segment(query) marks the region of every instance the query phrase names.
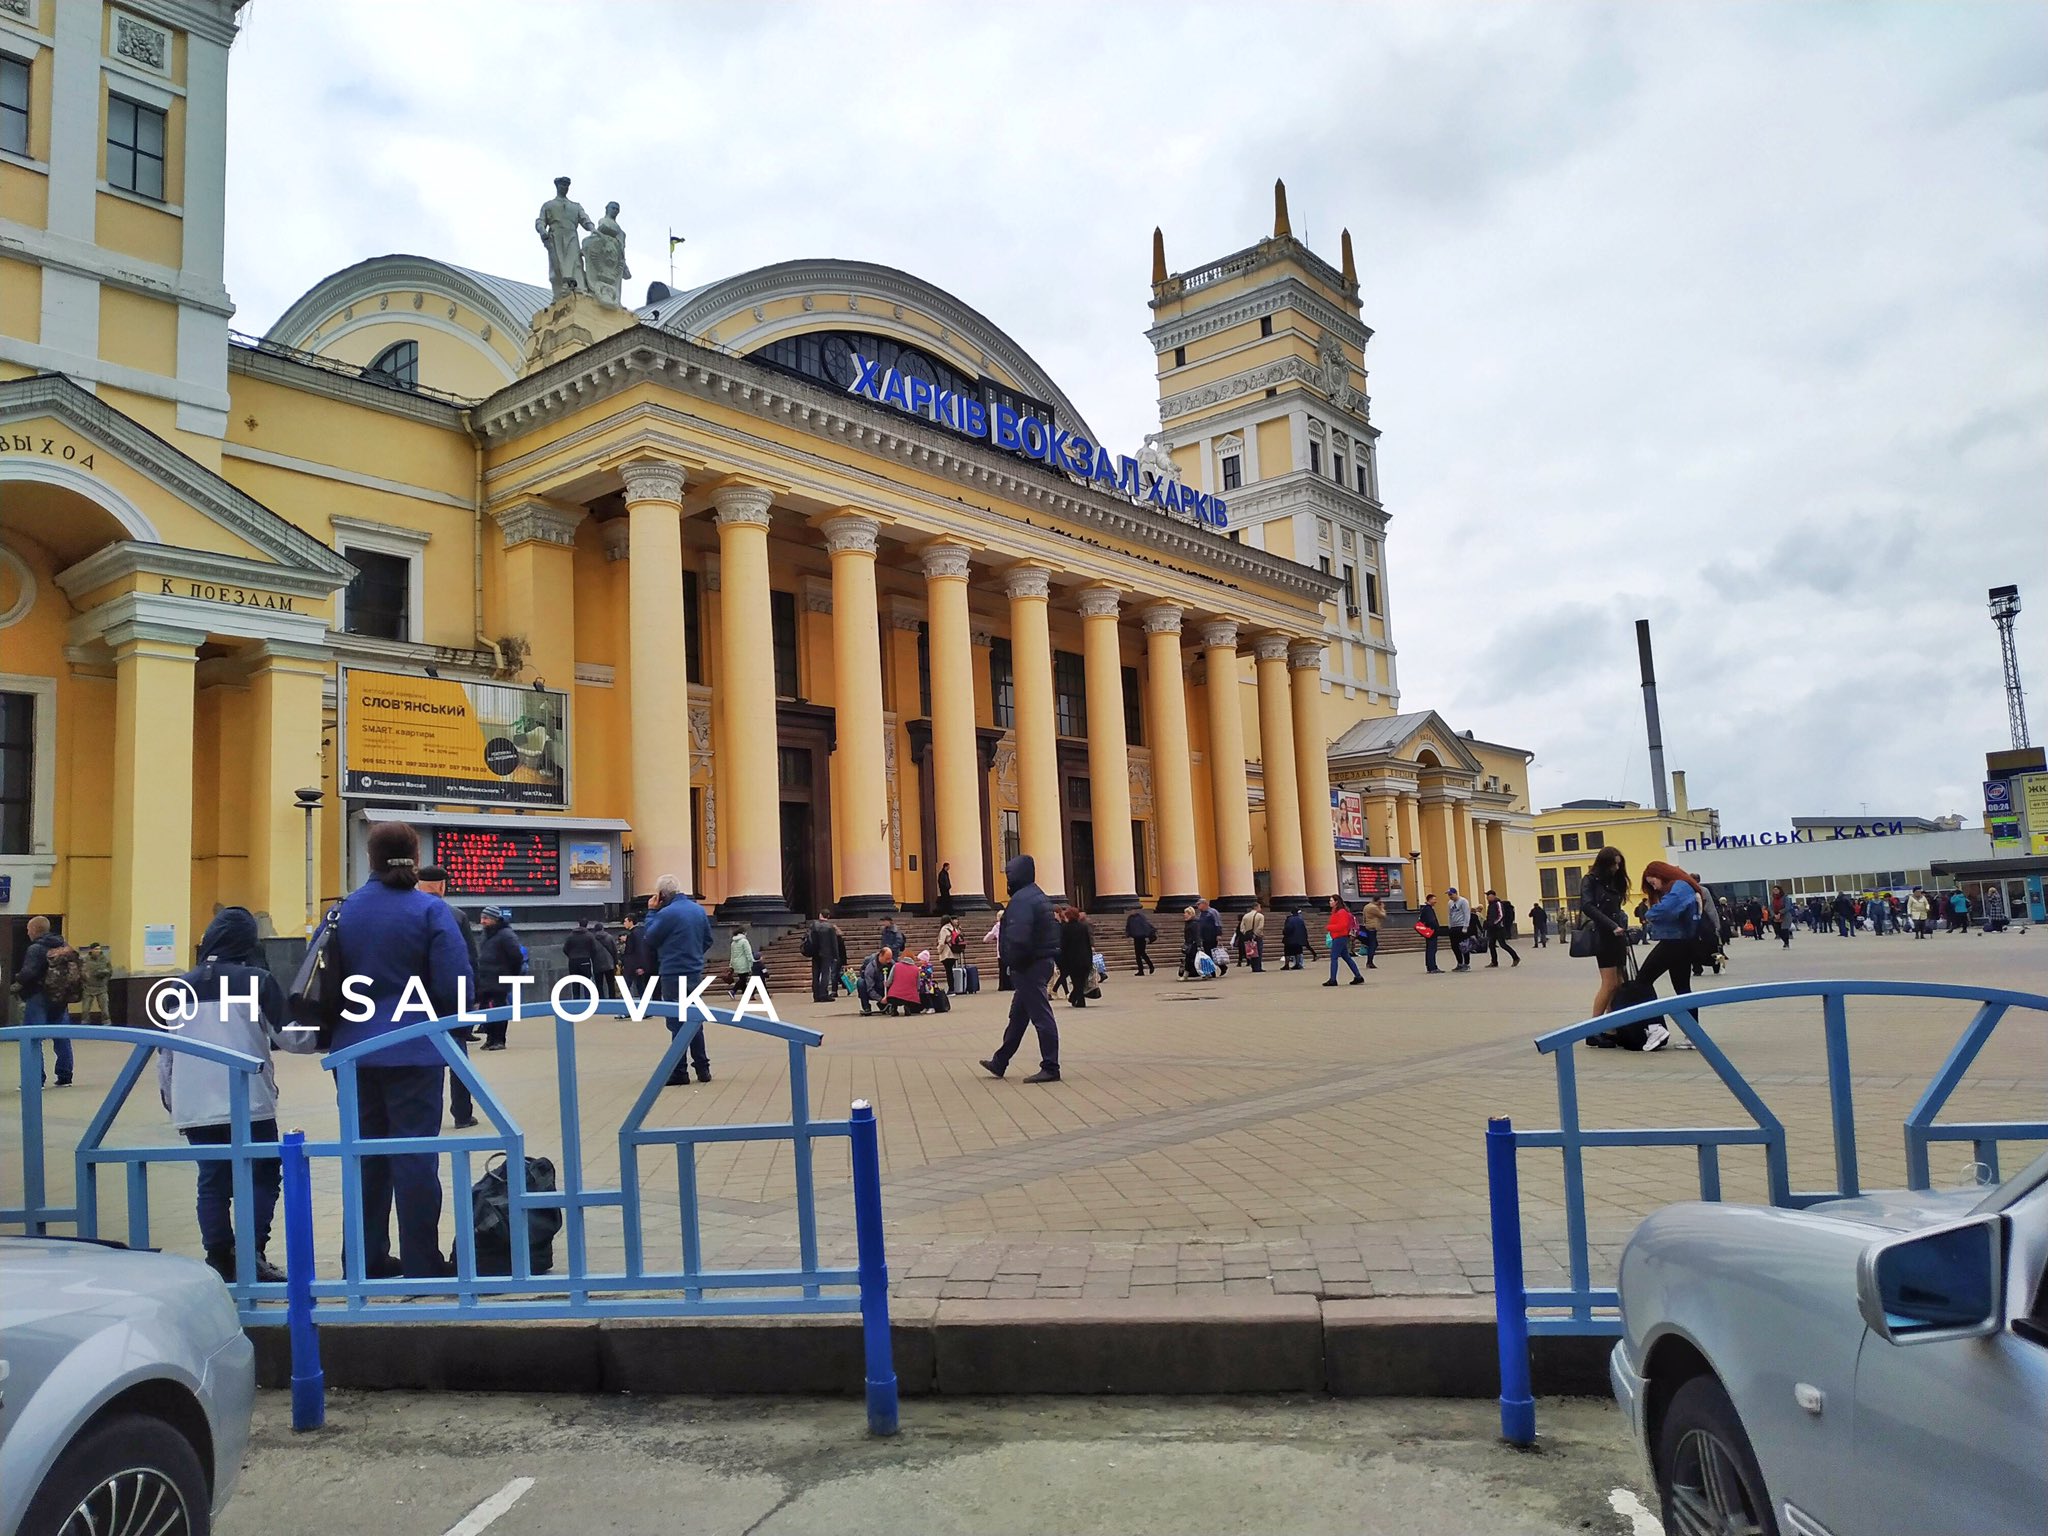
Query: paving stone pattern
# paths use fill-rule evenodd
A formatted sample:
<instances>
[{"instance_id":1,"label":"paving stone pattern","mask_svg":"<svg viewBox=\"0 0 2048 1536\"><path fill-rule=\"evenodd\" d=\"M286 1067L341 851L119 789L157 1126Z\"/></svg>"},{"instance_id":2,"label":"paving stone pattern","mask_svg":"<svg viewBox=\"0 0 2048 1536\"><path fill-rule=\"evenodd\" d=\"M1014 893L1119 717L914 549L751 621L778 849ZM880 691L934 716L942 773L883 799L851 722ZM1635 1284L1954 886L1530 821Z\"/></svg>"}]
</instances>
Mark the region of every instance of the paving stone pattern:
<instances>
[{"instance_id":1,"label":"paving stone pattern","mask_svg":"<svg viewBox=\"0 0 2048 1536\"><path fill-rule=\"evenodd\" d=\"M1493 1113L1530 1128L1556 1124L1554 1069L1532 1037L1583 1015L1596 977L1555 945L1512 967L1428 977L1415 956L1394 956L1361 987L1322 988L1322 973L1244 972L1200 985L1115 973L1100 1003L1059 1009L1065 1079L1055 1086L1024 1085L1036 1051L1029 1039L1010 1079L993 1081L975 1063L995 1047L1010 998L987 990L941 1016L861 1018L854 1004L812 1005L802 985L777 988L786 1016L826 1034L810 1061L813 1114L837 1118L857 1097L874 1101L881 1121L892 1275L898 1295L940 1299L1465 1296L1492 1290L1483 1131ZM2048 991L2048 933L1931 939L1800 937L1791 949L1740 941L1724 983L1830 976L1962 980ZM1864 1186L1903 1183L1901 1120L1965 1024L1966 1007L1851 1000L1850 1022ZM1797 1187L1834 1187L1818 1005L1752 1006L1707 1019L1731 1057L1787 1125ZM706 1264L737 1269L796 1262L793 1158L786 1143L708 1147L697 1166ZM1697 1053L1579 1052L1581 1103L1586 1125L1739 1125L1744 1116ZM1693 1151L1607 1151L1587 1158L1594 1279L1609 1278L1634 1223L1659 1205L1698 1194ZM665 1038L656 1026L604 1023L579 1038L586 1181L617 1179L616 1131ZM714 1082L663 1092L660 1124L769 1122L788 1116L788 1076L776 1042L713 1030ZM2048 1099L2048 1025L2013 1015L1960 1089L1948 1117L2039 1118ZM506 1052L475 1057L536 1149L560 1157L550 1033L530 1025ZM1554 1153L1522 1156L1527 1276L1537 1286L1564 1281L1562 1178ZM845 1143L818 1144L821 1250L828 1263L854 1259ZM284 1124L333 1133L332 1089L315 1062L280 1057ZM657 1156L642 1162L649 1258L681 1251L674 1165ZM157 1242L194 1247L184 1175L162 1175L151 1195ZM51 1147L69 1147L97 1099L71 1089L50 1099ZM1722 1161L1727 1198L1762 1198L1762 1154L1740 1148ZM136 1094L115 1139L162 1136L154 1095ZM617 1262L618 1219L593 1214L589 1240L594 1263ZM113 1052L85 1049L79 1078L88 1095L114 1073ZM320 1166L315 1199L323 1221L339 1229L333 1168ZM1960 1145L1935 1150L1937 1181L1958 1180L1969 1154ZM102 1206L119 1232L121 1181L107 1179ZM17 1198L20 1166L9 1145L0 1178Z\"/></svg>"}]
</instances>

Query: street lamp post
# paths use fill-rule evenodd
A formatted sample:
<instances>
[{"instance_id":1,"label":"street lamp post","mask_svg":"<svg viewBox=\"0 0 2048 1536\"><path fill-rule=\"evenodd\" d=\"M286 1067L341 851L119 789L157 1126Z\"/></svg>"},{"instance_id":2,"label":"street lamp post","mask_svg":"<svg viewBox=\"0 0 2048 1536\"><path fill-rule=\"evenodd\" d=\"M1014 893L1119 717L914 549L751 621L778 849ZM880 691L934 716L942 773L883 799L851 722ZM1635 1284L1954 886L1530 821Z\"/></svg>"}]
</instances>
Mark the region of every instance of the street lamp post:
<instances>
[{"instance_id":1,"label":"street lamp post","mask_svg":"<svg viewBox=\"0 0 2048 1536\"><path fill-rule=\"evenodd\" d=\"M299 807L304 813L305 839L305 933L309 938L314 931L317 896L316 889L316 869L315 816L324 798L323 791L316 787L296 789L295 796Z\"/></svg>"}]
</instances>

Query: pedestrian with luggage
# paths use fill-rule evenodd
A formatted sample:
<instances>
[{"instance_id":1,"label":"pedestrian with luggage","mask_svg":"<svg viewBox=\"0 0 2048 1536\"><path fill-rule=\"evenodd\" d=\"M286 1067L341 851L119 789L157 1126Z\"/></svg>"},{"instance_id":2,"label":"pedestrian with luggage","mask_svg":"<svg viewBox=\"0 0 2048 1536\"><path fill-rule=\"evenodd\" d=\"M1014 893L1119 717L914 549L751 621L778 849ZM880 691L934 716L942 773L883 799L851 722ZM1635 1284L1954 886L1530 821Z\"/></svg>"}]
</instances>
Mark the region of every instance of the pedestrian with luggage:
<instances>
[{"instance_id":1,"label":"pedestrian with luggage","mask_svg":"<svg viewBox=\"0 0 2048 1536\"><path fill-rule=\"evenodd\" d=\"M1628 927L1624 905L1631 886L1622 850L1611 844L1599 851L1581 884L1578 902L1579 923L1590 930L1584 950L1576 935L1571 948L1574 955L1586 954L1595 959L1599 975L1592 1007L1593 1017L1607 1013L1621 981Z\"/></svg>"}]
</instances>

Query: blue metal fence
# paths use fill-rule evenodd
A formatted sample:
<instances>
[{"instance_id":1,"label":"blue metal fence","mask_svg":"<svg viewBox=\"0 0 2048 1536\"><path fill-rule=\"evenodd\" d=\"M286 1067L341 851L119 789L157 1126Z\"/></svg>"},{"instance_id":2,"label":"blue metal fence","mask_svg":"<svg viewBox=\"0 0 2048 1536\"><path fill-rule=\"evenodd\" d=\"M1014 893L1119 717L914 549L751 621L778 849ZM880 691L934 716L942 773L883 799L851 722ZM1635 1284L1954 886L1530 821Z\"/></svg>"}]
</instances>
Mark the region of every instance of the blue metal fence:
<instances>
[{"instance_id":1,"label":"blue metal fence","mask_svg":"<svg viewBox=\"0 0 2048 1536\"><path fill-rule=\"evenodd\" d=\"M1999 1142L2048 1140L2048 1121L1935 1123L1940 1113L2002 1019L2014 1008L2048 1014L2048 996L1957 985L1877 981L1807 981L1738 987L1664 998L1545 1033L1534 1043L1554 1061L1558 1104L1557 1129L1517 1131L1504 1116L1491 1121L1487 1132L1497 1325L1500 1334L1503 1436L1512 1443L1529 1444L1535 1431L1528 1376L1528 1337L1533 1334L1619 1335L1622 1327L1615 1288L1593 1286L1585 1207L1584 1156L1589 1149L1692 1146L1697 1152L1700 1199L1721 1199L1721 1148L1752 1145L1762 1148L1769 1203L1795 1208L1861 1193L1847 1019L1850 996L1974 1002L1977 1012L1903 1124L1909 1188L1929 1188L1929 1145L1936 1141L1970 1141L1987 1177L1997 1179ZM1833 1189L1794 1191L1791 1186L1784 1124L1730 1061L1700 1018L1707 1008L1791 999L1820 1001L1835 1176ZM1691 1043L1747 1116L1748 1124L1683 1128L1594 1129L1581 1125L1574 1047L1597 1033L1635 1023L1662 1020ZM1529 1288L1522 1284L1522 1232L1516 1156L1524 1148L1557 1149L1562 1159L1568 1286Z\"/></svg>"},{"instance_id":2,"label":"blue metal fence","mask_svg":"<svg viewBox=\"0 0 2048 1536\"><path fill-rule=\"evenodd\" d=\"M101 1170L119 1167L126 1177L128 1246L150 1247L150 1175L153 1168L225 1160L233 1164L237 1275L230 1286L245 1323L284 1320L289 1299L299 1300L300 1322L366 1323L515 1318L666 1317L775 1313L861 1313L865 1324L871 1427L892 1434L897 1416L889 1334L876 1122L871 1107L857 1103L849 1119L817 1120L811 1116L807 1057L822 1035L778 1020L698 1006L676 1032L616 1131L620 1174L617 1187L596 1187L584 1174L577 1030L591 1019L679 1020L677 1003L577 1005L573 1016L540 1001L418 1023L327 1054L323 1066L334 1074L340 1124L334 1141L251 1139L249 1077L263 1066L256 1058L167 1032L58 1023L0 1029L0 1044L16 1043L21 1060L23 1201L0 1209L0 1227L98 1237ZM699 1151L708 1144L786 1143L793 1157L798 1258L795 1269L721 1269L706 1267L697 1180ZM706 1022L785 1042L789 1082L788 1119L762 1124L661 1126L647 1124L666 1080ZM363 1159L403 1155L448 1160L454 1196L452 1274L373 1280L366 1272ZM428 1040L474 1098L478 1128L444 1135L378 1139L362 1135L358 1073L369 1055L411 1040ZM230 1140L218 1145L108 1146L106 1136L155 1052L172 1051L228 1069ZM553 1021L560 1147L537 1147L450 1033L476 1023L540 1018ZM49 1197L40 1041L57 1037L131 1048L75 1149L72 1199L59 1205ZM815 1143L822 1138L849 1139L859 1264L856 1268L827 1268L819 1260ZM252 1169L258 1159L281 1159L288 1284L257 1282ZM471 1188L481 1162L504 1157L510 1250L508 1275L479 1272ZM311 1168L323 1160L339 1165L342 1210L341 1274L327 1279L312 1271L319 1235L311 1232ZM674 1252L654 1253L647 1239L642 1171L649 1157L674 1156L679 1242ZM558 1273L535 1274L526 1237L529 1215L560 1211L567 1263ZM623 1234L623 1260L615 1270L591 1265L588 1221L598 1211L617 1211ZM525 1167L530 1150L558 1154L561 1174L555 1191L530 1188ZM294 1360L295 1398L302 1366L311 1381L318 1365Z\"/></svg>"}]
</instances>

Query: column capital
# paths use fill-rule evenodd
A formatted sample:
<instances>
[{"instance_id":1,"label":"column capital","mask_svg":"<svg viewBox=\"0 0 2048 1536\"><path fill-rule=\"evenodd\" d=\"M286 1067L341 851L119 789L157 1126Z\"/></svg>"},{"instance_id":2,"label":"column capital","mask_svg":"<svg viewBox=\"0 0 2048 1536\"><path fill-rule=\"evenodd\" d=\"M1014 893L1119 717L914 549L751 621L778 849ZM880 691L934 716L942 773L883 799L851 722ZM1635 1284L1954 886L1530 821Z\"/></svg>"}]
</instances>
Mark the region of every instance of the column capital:
<instances>
[{"instance_id":1,"label":"column capital","mask_svg":"<svg viewBox=\"0 0 2048 1536\"><path fill-rule=\"evenodd\" d=\"M774 496L768 488L740 483L727 483L715 487L710 495L717 510L717 521L720 527L748 525L766 528L771 521L770 514Z\"/></svg>"},{"instance_id":2,"label":"column capital","mask_svg":"<svg viewBox=\"0 0 2048 1536\"><path fill-rule=\"evenodd\" d=\"M1213 619L1203 622L1200 630L1202 646L1205 650L1223 648L1235 650L1238 636L1238 623L1233 619Z\"/></svg>"},{"instance_id":3,"label":"column capital","mask_svg":"<svg viewBox=\"0 0 2048 1536\"><path fill-rule=\"evenodd\" d=\"M1169 603L1154 603L1141 610L1142 629L1148 634L1163 633L1179 634L1182 630L1184 611L1180 606Z\"/></svg>"},{"instance_id":4,"label":"column capital","mask_svg":"<svg viewBox=\"0 0 2048 1536\"><path fill-rule=\"evenodd\" d=\"M1032 564L1020 564L1009 568L1004 574L1004 592L1011 600L1045 600L1049 598L1052 572L1048 567Z\"/></svg>"},{"instance_id":5,"label":"column capital","mask_svg":"<svg viewBox=\"0 0 2048 1536\"><path fill-rule=\"evenodd\" d=\"M807 612L830 614L833 610L833 587L829 579L806 573L799 577L800 594Z\"/></svg>"},{"instance_id":6,"label":"column capital","mask_svg":"<svg viewBox=\"0 0 2048 1536\"><path fill-rule=\"evenodd\" d=\"M618 471L625 486L625 498L629 505L636 502L662 502L680 504L686 480L684 467L671 461L656 459L635 459L620 465Z\"/></svg>"},{"instance_id":7,"label":"column capital","mask_svg":"<svg viewBox=\"0 0 2048 1536\"><path fill-rule=\"evenodd\" d=\"M1117 589L1106 585L1092 585L1081 589L1077 595L1077 609L1084 618L1114 618L1119 614L1121 594Z\"/></svg>"},{"instance_id":8,"label":"column capital","mask_svg":"<svg viewBox=\"0 0 2048 1536\"><path fill-rule=\"evenodd\" d=\"M528 497L493 511L491 516L501 529L504 548L511 549L527 543L544 543L573 549L578 526L586 515L584 508L565 506L538 498Z\"/></svg>"},{"instance_id":9,"label":"column capital","mask_svg":"<svg viewBox=\"0 0 2048 1536\"><path fill-rule=\"evenodd\" d=\"M1297 640L1290 643L1288 650L1288 660L1290 668L1296 670L1322 669L1327 647L1321 641Z\"/></svg>"},{"instance_id":10,"label":"column capital","mask_svg":"<svg viewBox=\"0 0 2048 1536\"><path fill-rule=\"evenodd\" d=\"M927 621L927 615L922 605L909 598L893 594L881 598L879 612L891 629L913 632Z\"/></svg>"},{"instance_id":11,"label":"column capital","mask_svg":"<svg viewBox=\"0 0 2048 1536\"><path fill-rule=\"evenodd\" d=\"M843 512L824 520L819 526L830 555L855 554L872 557L877 553L880 525L876 518L852 512Z\"/></svg>"},{"instance_id":12,"label":"column capital","mask_svg":"<svg viewBox=\"0 0 2048 1536\"><path fill-rule=\"evenodd\" d=\"M628 559L630 554L630 538L631 526L629 518L617 517L599 524L606 562L613 563Z\"/></svg>"},{"instance_id":13,"label":"column capital","mask_svg":"<svg viewBox=\"0 0 2048 1536\"><path fill-rule=\"evenodd\" d=\"M1288 636L1275 634L1263 634L1256 637L1253 642L1253 652L1256 659L1260 662L1285 660L1289 653L1290 640Z\"/></svg>"},{"instance_id":14,"label":"column capital","mask_svg":"<svg viewBox=\"0 0 2048 1536\"><path fill-rule=\"evenodd\" d=\"M923 572L928 580L952 579L965 581L969 574L971 552L966 545L944 540L925 545L921 552Z\"/></svg>"}]
</instances>

